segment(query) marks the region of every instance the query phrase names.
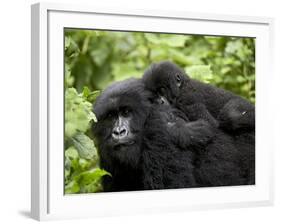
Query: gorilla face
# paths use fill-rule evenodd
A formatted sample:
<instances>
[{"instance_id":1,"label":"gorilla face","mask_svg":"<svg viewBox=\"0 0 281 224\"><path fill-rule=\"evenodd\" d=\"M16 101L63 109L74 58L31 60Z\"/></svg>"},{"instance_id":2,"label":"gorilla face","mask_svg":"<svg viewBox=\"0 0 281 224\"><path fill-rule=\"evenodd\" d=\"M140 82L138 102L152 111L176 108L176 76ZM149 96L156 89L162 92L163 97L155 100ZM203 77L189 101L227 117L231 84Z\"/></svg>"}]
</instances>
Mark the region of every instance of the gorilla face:
<instances>
[{"instance_id":1,"label":"gorilla face","mask_svg":"<svg viewBox=\"0 0 281 224\"><path fill-rule=\"evenodd\" d=\"M150 108L150 105L142 84L140 80L133 79L116 83L106 89L97 100L94 106L94 113L96 114L98 122L93 127L93 131L97 141L100 153L104 159L110 158L110 159L114 158L120 162L136 166L139 161L143 127L145 123L148 112Z\"/></svg>"},{"instance_id":2,"label":"gorilla face","mask_svg":"<svg viewBox=\"0 0 281 224\"><path fill-rule=\"evenodd\" d=\"M110 123L111 131L109 128L109 136L107 136L108 141L109 141L113 148L117 149L123 147L121 146L126 146L133 145L134 143L135 134L131 128L133 120L133 109L129 106L124 106L113 109L112 111L108 111L105 115L105 119Z\"/></svg>"},{"instance_id":3,"label":"gorilla face","mask_svg":"<svg viewBox=\"0 0 281 224\"><path fill-rule=\"evenodd\" d=\"M182 86L183 86L187 83L189 79L181 69L174 64L168 61L164 61L157 64L153 64L145 73L143 77L143 80L145 85L147 89L151 91L158 96L161 96L166 98L170 103L174 104L177 98L180 94Z\"/></svg>"}]
</instances>

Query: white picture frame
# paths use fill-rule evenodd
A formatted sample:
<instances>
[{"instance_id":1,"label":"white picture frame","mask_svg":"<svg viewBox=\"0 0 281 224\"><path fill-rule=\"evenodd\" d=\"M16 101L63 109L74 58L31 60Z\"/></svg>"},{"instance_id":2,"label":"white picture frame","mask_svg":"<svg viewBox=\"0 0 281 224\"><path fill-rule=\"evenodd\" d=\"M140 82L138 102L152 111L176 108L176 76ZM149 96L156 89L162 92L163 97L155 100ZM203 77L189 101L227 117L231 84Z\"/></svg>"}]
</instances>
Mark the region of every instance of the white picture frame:
<instances>
[{"instance_id":1,"label":"white picture frame","mask_svg":"<svg viewBox=\"0 0 281 224\"><path fill-rule=\"evenodd\" d=\"M271 86L273 73L271 64L273 44L273 19L269 18L207 14L186 12L176 12L115 9L98 9L94 7L43 3L38 3L31 6L32 21L32 135L31 204L31 214L34 219L41 220L105 216L174 211L184 211L192 209L200 209L270 205L273 203L273 162L271 133L267 132L271 119L270 113L273 106L268 99L273 92ZM64 195L63 174L64 165L63 160L64 153L63 140L63 98L63 80L64 76L63 47L63 27L135 31L150 31L193 34L247 36L256 38L256 184L252 186L220 187L172 190L90 194Z\"/></svg>"}]
</instances>

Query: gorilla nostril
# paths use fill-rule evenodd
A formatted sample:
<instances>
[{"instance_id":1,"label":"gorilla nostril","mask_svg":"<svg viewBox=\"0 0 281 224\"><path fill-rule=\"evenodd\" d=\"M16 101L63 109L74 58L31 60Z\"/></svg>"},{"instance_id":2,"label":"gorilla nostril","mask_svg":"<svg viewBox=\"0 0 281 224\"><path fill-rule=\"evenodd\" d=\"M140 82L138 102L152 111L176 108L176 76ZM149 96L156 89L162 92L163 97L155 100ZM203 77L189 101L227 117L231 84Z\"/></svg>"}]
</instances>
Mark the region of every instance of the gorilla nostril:
<instances>
[{"instance_id":1,"label":"gorilla nostril","mask_svg":"<svg viewBox=\"0 0 281 224\"><path fill-rule=\"evenodd\" d=\"M121 130L119 135L122 136L126 135L126 129L125 128Z\"/></svg>"},{"instance_id":2,"label":"gorilla nostril","mask_svg":"<svg viewBox=\"0 0 281 224\"><path fill-rule=\"evenodd\" d=\"M127 129L123 127L119 128L121 127L118 127L114 129L112 135L114 138L119 139L125 137L127 134Z\"/></svg>"}]
</instances>

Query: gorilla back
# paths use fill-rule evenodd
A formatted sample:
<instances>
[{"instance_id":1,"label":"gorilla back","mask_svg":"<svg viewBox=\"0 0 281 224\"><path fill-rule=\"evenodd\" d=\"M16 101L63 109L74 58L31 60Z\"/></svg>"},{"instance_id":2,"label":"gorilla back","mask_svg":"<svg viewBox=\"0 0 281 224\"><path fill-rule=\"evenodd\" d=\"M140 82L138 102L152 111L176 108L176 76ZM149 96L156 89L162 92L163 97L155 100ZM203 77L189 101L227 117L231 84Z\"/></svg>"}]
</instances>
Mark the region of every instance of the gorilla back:
<instances>
[{"instance_id":1,"label":"gorilla back","mask_svg":"<svg viewBox=\"0 0 281 224\"><path fill-rule=\"evenodd\" d=\"M171 127L169 107L162 110L160 106L156 106L152 103L154 95L145 89L142 81L134 79L115 83L106 89L98 98L94 106L94 111L99 121L93 125L93 130L99 151L101 167L110 172L112 176L103 177L104 191L121 191L155 189L183 188L192 187L253 184L254 180L254 169L252 173L249 160L255 156L246 154L244 150L239 150L241 144L232 137L216 129L214 139L209 144L208 137L210 132L204 122L193 125L181 118L178 126ZM245 141L243 147L255 152L252 144ZM205 138L208 144L202 146L198 141Z\"/></svg>"}]
</instances>

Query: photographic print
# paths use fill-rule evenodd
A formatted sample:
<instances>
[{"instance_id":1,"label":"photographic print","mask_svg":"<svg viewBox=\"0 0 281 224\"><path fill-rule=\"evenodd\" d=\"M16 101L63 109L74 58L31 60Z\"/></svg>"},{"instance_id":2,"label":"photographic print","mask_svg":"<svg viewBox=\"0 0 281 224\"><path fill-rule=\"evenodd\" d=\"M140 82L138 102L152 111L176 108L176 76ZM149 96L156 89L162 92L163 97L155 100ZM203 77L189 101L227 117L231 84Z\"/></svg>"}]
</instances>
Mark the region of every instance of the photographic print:
<instances>
[{"instance_id":1,"label":"photographic print","mask_svg":"<svg viewBox=\"0 0 281 224\"><path fill-rule=\"evenodd\" d=\"M173 212L206 209L272 205L274 196L273 187L273 165L272 116L274 101L269 99L275 94L272 60L274 19L269 18L184 12L176 12L116 9L99 9L95 7L45 3L38 3L31 6L32 79L31 88L32 145L31 150L31 214L36 220L132 215L136 214Z\"/></svg>"},{"instance_id":2,"label":"photographic print","mask_svg":"<svg viewBox=\"0 0 281 224\"><path fill-rule=\"evenodd\" d=\"M255 185L255 37L240 37L161 33L64 28L64 194L153 190L228 186Z\"/></svg>"}]
</instances>

